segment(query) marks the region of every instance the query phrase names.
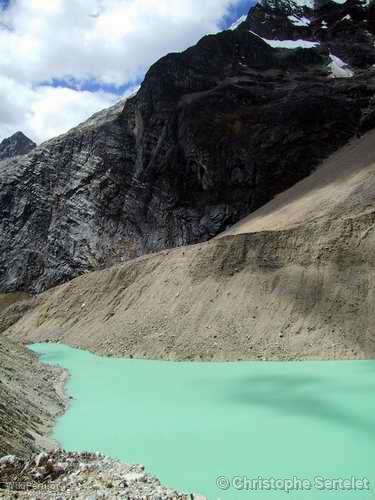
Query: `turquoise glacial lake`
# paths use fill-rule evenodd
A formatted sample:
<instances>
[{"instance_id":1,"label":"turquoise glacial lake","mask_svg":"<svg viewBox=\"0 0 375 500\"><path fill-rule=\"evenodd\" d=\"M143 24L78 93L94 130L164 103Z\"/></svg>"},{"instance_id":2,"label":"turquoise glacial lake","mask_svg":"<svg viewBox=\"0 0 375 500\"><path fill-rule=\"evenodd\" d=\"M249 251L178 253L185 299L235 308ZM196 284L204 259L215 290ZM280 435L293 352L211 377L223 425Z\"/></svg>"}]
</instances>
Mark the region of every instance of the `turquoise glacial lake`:
<instances>
[{"instance_id":1,"label":"turquoise glacial lake","mask_svg":"<svg viewBox=\"0 0 375 500\"><path fill-rule=\"evenodd\" d=\"M173 488L205 494L210 499L234 500L249 499L260 500L277 499L344 500L375 499L375 361L337 361L333 362L273 363L242 362L238 363L181 363L105 358L61 345L37 344L30 348L41 355L42 362L57 364L69 370L71 376L66 390L73 398L69 410L58 420L54 433L55 439L67 450L99 451L129 463L141 463L165 484ZM249 480L260 478L271 483L257 484ZM294 488L288 494L284 491L288 485Z\"/></svg>"}]
</instances>

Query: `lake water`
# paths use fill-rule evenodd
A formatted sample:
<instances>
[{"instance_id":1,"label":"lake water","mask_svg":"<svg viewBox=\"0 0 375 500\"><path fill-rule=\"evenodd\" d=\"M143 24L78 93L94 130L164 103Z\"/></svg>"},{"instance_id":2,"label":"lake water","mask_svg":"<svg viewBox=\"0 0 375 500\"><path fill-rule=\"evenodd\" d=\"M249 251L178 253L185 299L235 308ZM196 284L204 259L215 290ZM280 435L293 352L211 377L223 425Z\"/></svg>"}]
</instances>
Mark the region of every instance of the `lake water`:
<instances>
[{"instance_id":1,"label":"lake water","mask_svg":"<svg viewBox=\"0 0 375 500\"><path fill-rule=\"evenodd\" d=\"M165 484L180 490L200 492L212 499L232 500L251 499L257 500L280 499L340 500L375 499L375 361L355 361L287 363L179 363L103 358L87 352L53 344L37 344L30 347L41 356L43 362L57 364L69 370L71 376L67 389L73 398L71 406L55 427L54 436L64 449L98 451L130 463L141 463ZM257 487L244 478L254 479L259 478L279 480L272 490L248 490ZM353 477L359 480L354 491L349 484L329 483L323 485L322 480L349 479ZM290 481L289 486L305 488L284 493L285 479ZM220 489L216 483L219 476L221 486L227 488L227 479L234 483L229 489ZM359 489L368 486L362 479L370 481L370 489Z\"/></svg>"}]
</instances>

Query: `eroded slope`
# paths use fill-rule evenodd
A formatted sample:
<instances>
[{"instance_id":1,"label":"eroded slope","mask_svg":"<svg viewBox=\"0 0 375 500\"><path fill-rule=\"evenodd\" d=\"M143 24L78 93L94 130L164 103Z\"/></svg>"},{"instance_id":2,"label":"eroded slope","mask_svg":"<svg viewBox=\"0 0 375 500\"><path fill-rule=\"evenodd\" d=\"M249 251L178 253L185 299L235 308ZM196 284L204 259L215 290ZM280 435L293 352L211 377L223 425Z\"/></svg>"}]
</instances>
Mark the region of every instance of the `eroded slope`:
<instances>
[{"instance_id":1,"label":"eroded slope","mask_svg":"<svg viewBox=\"0 0 375 500\"><path fill-rule=\"evenodd\" d=\"M57 392L62 387L64 376L61 370L41 365L36 356L21 346L0 335L0 457L9 454L16 454L23 457L45 448L49 448L55 444L48 437L55 419L64 409L64 403L61 391Z\"/></svg>"},{"instance_id":2,"label":"eroded slope","mask_svg":"<svg viewBox=\"0 0 375 500\"><path fill-rule=\"evenodd\" d=\"M312 175L276 197L269 203L232 227L220 236L263 231L274 231L287 229L306 224L326 220L346 219L373 212L375 208L375 130L357 139L352 140L349 144L327 159Z\"/></svg>"}]
</instances>

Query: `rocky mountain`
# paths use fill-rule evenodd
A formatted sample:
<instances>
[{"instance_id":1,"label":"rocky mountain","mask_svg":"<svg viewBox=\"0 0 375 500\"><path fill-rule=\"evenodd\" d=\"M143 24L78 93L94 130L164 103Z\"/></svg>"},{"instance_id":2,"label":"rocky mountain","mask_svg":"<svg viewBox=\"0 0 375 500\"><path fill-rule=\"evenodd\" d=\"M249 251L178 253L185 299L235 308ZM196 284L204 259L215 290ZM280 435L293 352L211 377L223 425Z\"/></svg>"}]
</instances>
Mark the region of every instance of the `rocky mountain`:
<instances>
[{"instance_id":1,"label":"rocky mountain","mask_svg":"<svg viewBox=\"0 0 375 500\"><path fill-rule=\"evenodd\" d=\"M0 314L0 331L6 337L23 342L59 342L107 355L140 358L179 360L218 360L375 359L375 346L373 305L375 300L375 147L375 129L341 148L321 164L316 171L222 234L208 242L149 255L111 268L86 274L23 303L22 307L10 306Z\"/></svg>"},{"instance_id":2,"label":"rocky mountain","mask_svg":"<svg viewBox=\"0 0 375 500\"><path fill-rule=\"evenodd\" d=\"M0 287L4 290L40 291L85 272L162 249L208 240L236 222L312 172L321 161L353 137L374 126L374 97L375 90L373 6L355 0L344 3L264 0L251 9L246 20L235 29L207 36L185 52L167 55L151 67L136 95L61 136L43 144L22 158L0 162Z\"/></svg>"},{"instance_id":3,"label":"rocky mountain","mask_svg":"<svg viewBox=\"0 0 375 500\"><path fill-rule=\"evenodd\" d=\"M37 145L27 137L20 131L14 134L8 138L4 139L0 144L0 161L17 156L26 154L33 150Z\"/></svg>"},{"instance_id":4,"label":"rocky mountain","mask_svg":"<svg viewBox=\"0 0 375 500\"><path fill-rule=\"evenodd\" d=\"M333 64L337 63L337 58L342 58L344 66L351 66L357 69L365 69L375 63L374 43L375 15L375 7L372 2L357 0L338 1L328 0L264 0L255 5L241 29L249 29L266 39L289 40L301 39L307 41L317 43L331 54Z\"/></svg>"}]
</instances>

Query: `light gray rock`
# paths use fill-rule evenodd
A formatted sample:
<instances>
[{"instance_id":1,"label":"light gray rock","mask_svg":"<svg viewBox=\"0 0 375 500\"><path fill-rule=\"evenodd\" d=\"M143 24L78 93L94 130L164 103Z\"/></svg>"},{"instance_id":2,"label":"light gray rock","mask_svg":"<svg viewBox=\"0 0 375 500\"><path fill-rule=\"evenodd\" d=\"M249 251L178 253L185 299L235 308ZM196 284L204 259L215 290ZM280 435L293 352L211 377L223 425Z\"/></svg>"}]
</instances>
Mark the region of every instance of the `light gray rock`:
<instances>
[{"instance_id":1,"label":"light gray rock","mask_svg":"<svg viewBox=\"0 0 375 500\"><path fill-rule=\"evenodd\" d=\"M40 454L36 456L35 461L36 466L39 467L40 467L46 464L48 459L48 454L44 452L41 452Z\"/></svg>"},{"instance_id":2,"label":"light gray rock","mask_svg":"<svg viewBox=\"0 0 375 500\"><path fill-rule=\"evenodd\" d=\"M24 155L28 153L36 147L36 144L27 137L21 132L17 132L10 137L3 140L0 144L0 161L3 160L21 155Z\"/></svg>"},{"instance_id":3,"label":"light gray rock","mask_svg":"<svg viewBox=\"0 0 375 500\"><path fill-rule=\"evenodd\" d=\"M1 458L0 459L0 467L14 467L18 464L18 460L16 456L12 455L8 455Z\"/></svg>"},{"instance_id":4,"label":"light gray rock","mask_svg":"<svg viewBox=\"0 0 375 500\"><path fill-rule=\"evenodd\" d=\"M56 450L47 454L46 467L47 474L41 473L41 468L36 467L38 456L27 462L21 459L5 457L4 462L10 461L16 464L14 468L7 470L7 476L2 476L2 480L10 483L19 478L22 470L22 481L30 485L30 490L24 492L22 497L28 499L36 497L40 500L50 499L52 494L63 500L74 499L78 500L97 499L143 499L178 500L197 499L204 500L204 498L193 494L184 494L160 485L158 479L144 472L144 467L140 465L131 466L111 459L99 453L72 453ZM12 499L17 497L18 493L10 491L5 491L5 498L0 489L0 498ZM40 488L40 481L43 481L43 489ZM124 485L124 478L129 482ZM56 474L58 468L60 473Z\"/></svg>"}]
</instances>

